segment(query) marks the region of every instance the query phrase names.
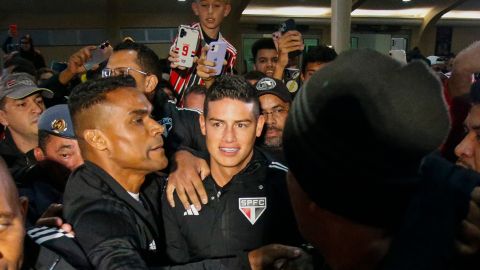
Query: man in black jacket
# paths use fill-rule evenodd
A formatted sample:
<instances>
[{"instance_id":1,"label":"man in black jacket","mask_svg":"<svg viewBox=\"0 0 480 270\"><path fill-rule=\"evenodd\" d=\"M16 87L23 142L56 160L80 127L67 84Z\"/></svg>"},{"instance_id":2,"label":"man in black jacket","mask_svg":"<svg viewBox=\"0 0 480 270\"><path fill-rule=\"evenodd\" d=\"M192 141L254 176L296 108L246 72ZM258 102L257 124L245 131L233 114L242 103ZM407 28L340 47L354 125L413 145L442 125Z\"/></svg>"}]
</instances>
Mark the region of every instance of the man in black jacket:
<instances>
[{"instance_id":1,"label":"man in black jacket","mask_svg":"<svg viewBox=\"0 0 480 270\"><path fill-rule=\"evenodd\" d=\"M224 75L216 80L207 94L201 122L202 132L206 137L211 173L203 182L210 201L200 212L192 203L188 211L183 208L177 195L177 203L175 208L170 208L164 196L162 204L167 243L167 252L171 259L177 263L184 263L206 259L232 256L252 250L266 244L275 243L294 245L300 245L302 241L297 230L285 185L286 167L280 163L270 161L262 151L254 148L255 139L261 134L265 119L260 113L259 101L254 88L241 77Z\"/></svg>"},{"instance_id":2,"label":"man in black jacket","mask_svg":"<svg viewBox=\"0 0 480 270\"><path fill-rule=\"evenodd\" d=\"M164 154L162 137L163 127L150 118L151 106L143 95L135 89L135 82L129 77L88 82L75 88L69 100L69 105L76 135L79 139L79 143L85 163L72 174L66 188L64 196L66 220L74 227L79 242L86 252L89 259L94 267L104 269L117 269L122 267L132 269L141 269L159 259L163 237L160 230L158 202L155 194L161 192L161 183L158 179L146 177L149 173L165 168L168 162Z\"/></svg>"},{"instance_id":3,"label":"man in black jacket","mask_svg":"<svg viewBox=\"0 0 480 270\"><path fill-rule=\"evenodd\" d=\"M163 179L152 173L167 167L167 160L164 153L162 134L165 129L149 116L153 108L144 95L135 88L135 82L131 76L109 78L88 82L75 88L69 99L69 105L76 135L85 161L70 177L64 194L65 214L66 219L74 228L77 240L85 251L90 262L95 269L146 269L150 266L155 266L168 263L164 256L164 233L161 220L160 197L162 193ZM208 260L184 266L178 266L182 269L223 269L227 268L238 269L240 257L214 260ZM263 264L266 260L262 249L250 253L251 265ZM298 250L282 248L281 254L274 254L272 261L278 256L298 256Z\"/></svg>"}]
</instances>

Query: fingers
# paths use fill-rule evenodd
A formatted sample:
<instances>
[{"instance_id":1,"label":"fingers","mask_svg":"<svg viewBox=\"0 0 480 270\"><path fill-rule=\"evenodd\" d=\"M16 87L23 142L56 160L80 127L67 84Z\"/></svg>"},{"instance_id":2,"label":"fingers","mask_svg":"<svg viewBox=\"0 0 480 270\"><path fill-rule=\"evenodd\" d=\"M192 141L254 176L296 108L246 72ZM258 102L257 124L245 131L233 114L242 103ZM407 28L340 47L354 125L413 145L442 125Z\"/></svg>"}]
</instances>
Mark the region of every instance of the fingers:
<instances>
[{"instance_id":1,"label":"fingers","mask_svg":"<svg viewBox=\"0 0 480 270\"><path fill-rule=\"evenodd\" d=\"M67 223L63 223L65 224L62 224L60 228L65 231L65 232L70 234L75 235L75 234L71 225Z\"/></svg>"},{"instance_id":2,"label":"fingers","mask_svg":"<svg viewBox=\"0 0 480 270\"><path fill-rule=\"evenodd\" d=\"M206 58L207 53L209 49L209 45L207 45L203 47L202 46L201 55L197 62L197 75L204 80L208 80L211 77L215 76L216 72L216 70L208 67L214 67L215 63L211 61L207 61Z\"/></svg>"},{"instance_id":3,"label":"fingers","mask_svg":"<svg viewBox=\"0 0 480 270\"><path fill-rule=\"evenodd\" d=\"M473 224L480 227L480 206L472 200L470 202L469 212L468 210L467 218L466 219ZM472 198L473 200L473 197Z\"/></svg>"},{"instance_id":4,"label":"fingers","mask_svg":"<svg viewBox=\"0 0 480 270\"><path fill-rule=\"evenodd\" d=\"M480 248L480 228L474 224L463 219L461 226L461 232L459 238L461 239L456 240L456 247L458 251L461 255L471 255L479 252Z\"/></svg>"},{"instance_id":5,"label":"fingers","mask_svg":"<svg viewBox=\"0 0 480 270\"><path fill-rule=\"evenodd\" d=\"M304 48L303 39L301 34L297 31L288 31L280 37L279 41L278 39L279 45L279 51L283 53L284 52L290 52L298 50L303 50Z\"/></svg>"},{"instance_id":6,"label":"fingers","mask_svg":"<svg viewBox=\"0 0 480 270\"><path fill-rule=\"evenodd\" d=\"M172 208L175 207L175 202L173 194L175 190L175 186L169 180L167 184L166 192L167 198L167 199L169 203Z\"/></svg>"},{"instance_id":7,"label":"fingers","mask_svg":"<svg viewBox=\"0 0 480 270\"><path fill-rule=\"evenodd\" d=\"M68 64L68 69L74 74L85 72L86 72L84 65L91 57L91 51L95 50L97 46L87 46L74 53L70 58Z\"/></svg>"},{"instance_id":8,"label":"fingers","mask_svg":"<svg viewBox=\"0 0 480 270\"><path fill-rule=\"evenodd\" d=\"M180 186L176 188L177 195L179 198L185 210L191 209L190 208L190 203L189 198L187 195L186 190L184 186ZM191 196L190 199L192 199ZM193 202L193 200L191 201ZM193 204L195 203L191 203ZM195 195L196 197L196 194ZM198 199L197 200L198 202Z\"/></svg>"},{"instance_id":9,"label":"fingers","mask_svg":"<svg viewBox=\"0 0 480 270\"><path fill-rule=\"evenodd\" d=\"M177 69L185 70L186 68L184 67L179 65L179 62L180 60L177 53L176 52L172 50L173 51L170 51L168 59L170 63L170 67L174 69L179 68Z\"/></svg>"},{"instance_id":10,"label":"fingers","mask_svg":"<svg viewBox=\"0 0 480 270\"><path fill-rule=\"evenodd\" d=\"M200 178L197 178L198 181L196 181L192 182L194 188L200 199L203 204L207 204L208 202L208 196L204 187L203 183ZM197 204L194 203L195 206L199 211L201 207L201 206L199 203L198 205L200 208L197 207Z\"/></svg>"},{"instance_id":11,"label":"fingers","mask_svg":"<svg viewBox=\"0 0 480 270\"><path fill-rule=\"evenodd\" d=\"M37 226L41 226L52 227L60 228L63 223L62 219L58 217L50 217L46 218L39 218L36 223Z\"/></svg>"},{"instance_id":12,"label":"fingers","mask_svg":"<svg viewBox=\"0 0 480 270\"><path fill-rule=\"evenodd\" d=\"M62 204L56 204L54 203L49 206L46 211L42 214L40 218L47 218L56 217L60 217L62 216L63 206Z\"/></svg>"},{"instance_id":13,"label":"fingers","mask_svg":"<svg viewBox=\"0 0 480 270\"><path fill-rule=\"evenodd\" d=\"M302 250L296 247L287 246L278 244L269 244L271 245L264 246L248 253L248 257L252 270L270 269L275 266L275 263L279 260L286 260L293 259L298 257L302 254Z\"/></svg>"}]
</instances>

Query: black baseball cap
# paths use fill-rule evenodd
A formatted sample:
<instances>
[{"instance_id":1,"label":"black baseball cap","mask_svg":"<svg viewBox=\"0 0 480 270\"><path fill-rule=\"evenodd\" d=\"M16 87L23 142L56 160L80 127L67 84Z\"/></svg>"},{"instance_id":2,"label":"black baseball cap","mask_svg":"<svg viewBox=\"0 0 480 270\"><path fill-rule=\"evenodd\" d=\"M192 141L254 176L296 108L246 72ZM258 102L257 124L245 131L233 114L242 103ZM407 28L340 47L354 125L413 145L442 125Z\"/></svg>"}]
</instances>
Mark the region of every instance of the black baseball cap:
<instances>
[{"instance_id":1,"label":"black baseball cap","mask_svg":"<svg viewBox=\"0 0 480 270\"><path fill-rule=\"evenodd\" d=\"M278 97L284 101L290 103L292 102L292 98L290 93L285 85L282 81L268 77L264 77L257 82L255 86L257 93L258 97L259 97L266 94L270 94L274 95Z\"/></svg>"}]
</instances>

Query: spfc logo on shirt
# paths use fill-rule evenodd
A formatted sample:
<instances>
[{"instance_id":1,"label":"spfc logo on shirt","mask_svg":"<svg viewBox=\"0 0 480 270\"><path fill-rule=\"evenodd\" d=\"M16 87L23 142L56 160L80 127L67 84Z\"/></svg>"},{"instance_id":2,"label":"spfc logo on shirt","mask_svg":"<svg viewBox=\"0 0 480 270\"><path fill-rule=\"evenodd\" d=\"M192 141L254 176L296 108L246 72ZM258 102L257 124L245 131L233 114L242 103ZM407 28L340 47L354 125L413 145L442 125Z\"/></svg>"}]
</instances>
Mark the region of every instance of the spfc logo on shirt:
<instances>
[{"instance_id":1,"label":"spfc logo on shirt","mask_svg":"<svg viewBox=\"0 0 480 270\"><path fill-rule=\"evenodd\" d=\"M252 225L258 220L265 211L267 208L267 198L265 197L255 197L253 198L239 198L239 208L245 217L249 220Z\"/></svg>"}]
</instances>

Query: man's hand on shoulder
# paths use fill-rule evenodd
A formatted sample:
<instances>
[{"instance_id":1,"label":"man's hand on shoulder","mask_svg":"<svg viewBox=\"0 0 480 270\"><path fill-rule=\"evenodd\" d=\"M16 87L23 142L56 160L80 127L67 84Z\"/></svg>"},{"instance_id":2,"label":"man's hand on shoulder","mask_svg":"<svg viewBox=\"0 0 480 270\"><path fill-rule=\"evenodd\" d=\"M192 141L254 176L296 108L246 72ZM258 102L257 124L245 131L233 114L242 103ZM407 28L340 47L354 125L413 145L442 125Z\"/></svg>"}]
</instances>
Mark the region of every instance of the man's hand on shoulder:
<instances>
[{"instance_id":1,"label":"man's hand on shoulder","mask_svg":"<svg viewBox=\"0 0 480 270\"><path fill-rule=\"evenodd\" d=\"M190 205L193 204L199 211L201 208L200 200L204 204L208 203L208 198L202 180L210 174L209 166L205 160L195 156L186 150L180 150L174 154L174 162L176 165L176 169L169 175L166 192L167 199L172 207L175 207L175 203L173 193L176 192L185 209L190 209Z\"/></svg>"}]
</instances>

